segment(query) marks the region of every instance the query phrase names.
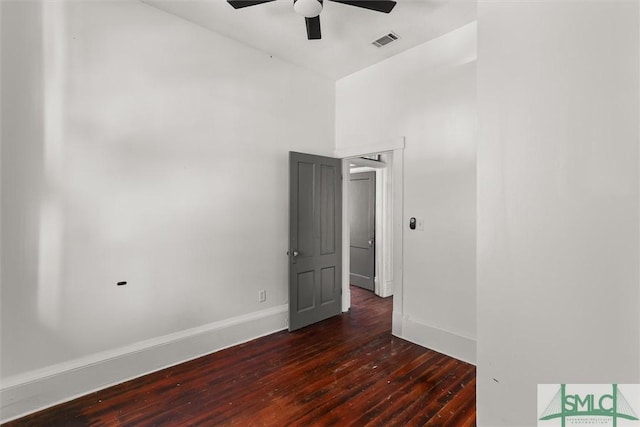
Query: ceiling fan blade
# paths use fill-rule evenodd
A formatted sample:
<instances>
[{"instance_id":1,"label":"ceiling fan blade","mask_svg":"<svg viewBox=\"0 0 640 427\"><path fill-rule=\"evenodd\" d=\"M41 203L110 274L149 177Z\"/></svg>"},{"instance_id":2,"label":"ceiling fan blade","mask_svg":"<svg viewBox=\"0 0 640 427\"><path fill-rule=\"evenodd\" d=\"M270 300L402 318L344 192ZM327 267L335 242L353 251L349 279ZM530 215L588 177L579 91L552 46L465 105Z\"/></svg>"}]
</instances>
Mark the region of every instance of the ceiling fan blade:
<instances>
[{"instance_id":1,"label":"ceiling fan blade","mask_svg":"<svg viewBox=\"0 0 640 427\"><path fill-rule=\"evenodd\" d=\"M227 0L227 1L234 9L238 9L247 7L275 1L276 0Z\"/></svg>"},{"instance_id":2,"label":"ceiling fan blade","mask_svg":"<svg viewBox=\"0 0 640 427\"><path fill-rule=\"evenodd\" d=\"M380 12L389 13L396 6L396 1L390 0L331 0L331 1L344 4L367 9Z\"/></svg>"},{"instance_id":3,"label":"ceiling fan blade","mask_svg":"<svg viewBox=\"0 0 640 427\"><path fill-rule=\"evenodd\" d=\"M321 33L320 20L319 16L309 18L305 18L308 40L314 40L321 39Z\"/></svg>"}]
</instances>

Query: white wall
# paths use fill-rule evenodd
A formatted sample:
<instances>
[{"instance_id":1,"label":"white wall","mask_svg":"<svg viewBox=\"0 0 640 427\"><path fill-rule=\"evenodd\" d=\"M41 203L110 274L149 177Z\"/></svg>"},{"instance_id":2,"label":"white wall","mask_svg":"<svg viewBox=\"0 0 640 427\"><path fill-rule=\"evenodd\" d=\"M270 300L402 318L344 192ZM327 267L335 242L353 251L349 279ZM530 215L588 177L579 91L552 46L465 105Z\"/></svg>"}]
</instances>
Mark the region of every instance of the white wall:
<instances>
[{"instance_id":1,"label":"white wall","mask_svg":"<svg viewBox=\"0 0 640 427\"><path fill-rule=\"evenodd\" d=\"M163 337L241 322L255 313L282 314L277 322L244 332L247 338L286 326L288 213L288 150L332 154L334 147L334 82L212 33L139 2L2 2L2 379L4 388L80 365L163 342ZM259 289L267 290L267 303L258 304ZM209 346L192 352L191 356L215 349L214 339ZM127 286L117 287L117 281L129 281Z\"/></svg>"},{"instance_id":2,"label":"white wall","mask_svg":"<svg viewBox=\"0 0 640 427\"><path fill-rule=\"evenodd\" d=\"M372 145L406 136L406 147L404 151L404 244L403 248L404 264L403 288L394 290L394 318L400 318L401 324L394 323L394 332L412 341L468 361L475 361L476 312L475 283L475 171L475 94L476 24L471 24L338 81L336 88L336 142L338 151L362 145ZM412 216L423 219L425 224L424 231L409 231L408 220Z\"/></svg>"},{"instance_id":3,"label":"white wall","mask_svg":"<svg viewBox=\"0 0 640 427\"><path fill-rule=\"evenodd\" d=\"M639 264L639 16L638 2L500 2L479 2L478 71L479 144L478 149L478 426L530 426L536 424L536 389L538 383L640 383Z\"/></svg>"}]
</instances>

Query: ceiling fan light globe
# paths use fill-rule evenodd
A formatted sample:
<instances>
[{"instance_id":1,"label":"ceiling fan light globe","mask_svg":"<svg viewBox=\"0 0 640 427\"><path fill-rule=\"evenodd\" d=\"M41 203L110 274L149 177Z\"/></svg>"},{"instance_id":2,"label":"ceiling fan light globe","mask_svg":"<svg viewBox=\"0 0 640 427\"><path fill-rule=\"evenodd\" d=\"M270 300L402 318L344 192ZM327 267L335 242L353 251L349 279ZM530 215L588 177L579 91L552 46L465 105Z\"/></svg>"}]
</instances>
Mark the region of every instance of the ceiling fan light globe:
<instances>
[{"instance_id":1,"label":"ceiling fan light globe","mask_svg":"<svg viewBox=\"0 0 640 427\"><path fill-rule=\"evenodd\" d=\"M302 16L309 18L316 17L321 13L322 9L322 3L317 0L296 0L294 3L294 8L295 12Z\"/></svg>"}]
</instances>

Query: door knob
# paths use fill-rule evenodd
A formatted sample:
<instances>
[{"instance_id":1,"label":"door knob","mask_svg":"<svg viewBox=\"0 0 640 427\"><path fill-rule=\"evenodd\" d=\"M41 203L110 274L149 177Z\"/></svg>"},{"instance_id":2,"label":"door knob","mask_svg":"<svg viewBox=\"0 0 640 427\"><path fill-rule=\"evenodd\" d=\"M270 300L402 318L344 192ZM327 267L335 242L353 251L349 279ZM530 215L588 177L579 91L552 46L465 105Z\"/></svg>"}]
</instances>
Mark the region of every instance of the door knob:
<instances>
[{"instance_id":1,"label":"door knob","mask_svg":"<svg viewBox=\"0 0 640 427\"><path fill-rule=\"evenodd\" d=\"M292 250L294 251L287 251L287 255L292 255L293 257L297 257L299 254L300 253L296 250Z\"/></svg>"},{"instance_id":2,"label":"door knob","mask_svg":"<svg viewBox=\"0 0 640 427\"><path fill-rule=\"evenodd\" d=\"M369 246L373 246L374 241L373 240L369 240L368 242Z\"/></svg>"}]
</instances>

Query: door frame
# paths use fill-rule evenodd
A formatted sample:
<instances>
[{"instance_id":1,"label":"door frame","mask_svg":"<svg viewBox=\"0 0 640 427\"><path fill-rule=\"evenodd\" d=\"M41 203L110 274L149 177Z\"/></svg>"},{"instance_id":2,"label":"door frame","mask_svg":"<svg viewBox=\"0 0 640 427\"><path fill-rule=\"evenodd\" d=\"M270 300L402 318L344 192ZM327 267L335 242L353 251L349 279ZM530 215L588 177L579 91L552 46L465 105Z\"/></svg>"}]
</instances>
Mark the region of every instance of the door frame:
<instances>
[{"instance_id":1,"label":"door frame","mask_svg":"<svg viewBox=\"0 0 640 427\"><path fill-rule=\"evenodd\" d=\"M343 218L348 218L348 177L350 173L349 159L374 154L388 154L388 165L379 184L382 189L382 197L388 201L382 210L383 217L381 235L382 242L379 247L383 261L381 291L384 287L385 293L394 295L393 306L393 333L397 335L401 333L403 306L403 226L404 220L403 205L403 175L405 136L393 140L375 144L364 144L349 148L335 150L334 157L342 159L343 189L342 198ZM349 243L350 229L348 221L343 221L342 231L343 235L342 242L343 247L342 258L342 312L349 311L351 303L349 280L350 263L349 256Z\"/></svg>"}]
</instances>

